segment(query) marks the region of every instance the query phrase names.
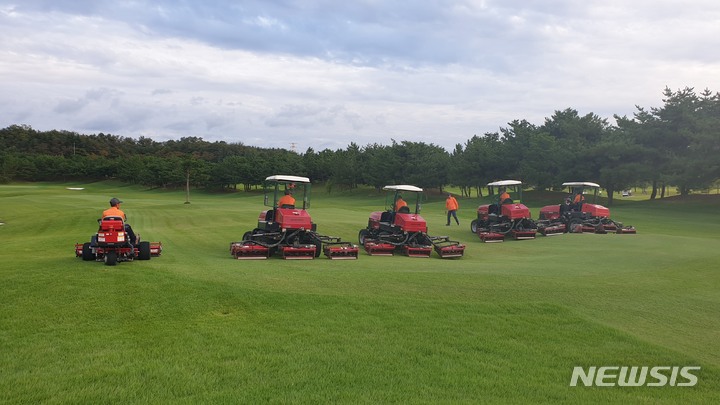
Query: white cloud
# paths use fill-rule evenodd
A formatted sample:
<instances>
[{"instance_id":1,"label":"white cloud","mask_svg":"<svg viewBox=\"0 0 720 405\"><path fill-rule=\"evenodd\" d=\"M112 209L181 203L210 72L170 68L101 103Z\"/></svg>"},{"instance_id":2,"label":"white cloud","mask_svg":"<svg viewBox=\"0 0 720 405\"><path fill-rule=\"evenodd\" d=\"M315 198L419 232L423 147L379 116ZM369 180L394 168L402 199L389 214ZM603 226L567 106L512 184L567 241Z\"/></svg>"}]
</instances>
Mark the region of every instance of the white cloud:
<instances>
[{"instance_id":1,"label":"white cloud","mask_svg":"<svg viewBox=\"0 0 720 405\"><path fill-rule=\"evenodd\" d=\"M0 109L0 126L27 124L41 130L61 129L87 133L102 132L134 137L145 136L161 140L192 136L272 147L344 148L348 143L390 143L390 139L431 142L450 149L474 135L495 130L518 118L540 124L556 110L575 107L582 114L593 112L605 118L633 114L636 106L660 106L663 87L720 90L720 57L714 53L720 37L720 4L713 1L685 3L670 1L502 1L335 2L331 1L289 2L248 1L224 6L211 2L154 2L151 8L141 2L28 0L15 5L0 0Z\"/></svg>"}]
</instances>

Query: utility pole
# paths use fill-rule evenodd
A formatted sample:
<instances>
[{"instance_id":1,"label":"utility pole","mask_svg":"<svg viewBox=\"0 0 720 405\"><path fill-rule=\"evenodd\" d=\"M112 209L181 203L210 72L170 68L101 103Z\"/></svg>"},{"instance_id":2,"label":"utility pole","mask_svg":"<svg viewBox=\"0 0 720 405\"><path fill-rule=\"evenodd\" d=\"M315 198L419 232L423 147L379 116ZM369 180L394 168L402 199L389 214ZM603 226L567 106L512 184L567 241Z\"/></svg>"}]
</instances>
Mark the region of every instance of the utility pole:
<instances>
[{"instance_id":1,"label":"utility pole","mask_svg":"<svg viewBox=\"0 0 720 405\"><path fill-rule=\"evenodd\" d=\"M186 200L184 204L190 204L189 198L190 194L190 171L189 167L186 171Z\"/></svg>"}]
</instances>

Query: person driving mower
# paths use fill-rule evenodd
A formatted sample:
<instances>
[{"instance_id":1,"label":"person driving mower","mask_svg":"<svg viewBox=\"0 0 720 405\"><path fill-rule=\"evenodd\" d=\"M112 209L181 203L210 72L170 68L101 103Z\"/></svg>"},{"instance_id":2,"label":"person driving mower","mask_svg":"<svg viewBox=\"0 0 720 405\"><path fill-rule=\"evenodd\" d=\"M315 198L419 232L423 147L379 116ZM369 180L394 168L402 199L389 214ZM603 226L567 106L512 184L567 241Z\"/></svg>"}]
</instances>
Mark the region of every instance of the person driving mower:
<instances>
[{"instance_id":1,"label":"person driving mower","mask_svg":"<svg viewBox=\"0 0 720 405\"><path fill-rule=\"evenodd\" d=\"M109 202L111 207L103 211L101 219L107 217L120 217L123 221L124 229L128 236L128 241L131 246L135 246L137 243L137 238L134 232L131 227L127 222L127 218L124 212L120 208L120 204L124 202L114 197Z\"/></svg>"}]
</instances>

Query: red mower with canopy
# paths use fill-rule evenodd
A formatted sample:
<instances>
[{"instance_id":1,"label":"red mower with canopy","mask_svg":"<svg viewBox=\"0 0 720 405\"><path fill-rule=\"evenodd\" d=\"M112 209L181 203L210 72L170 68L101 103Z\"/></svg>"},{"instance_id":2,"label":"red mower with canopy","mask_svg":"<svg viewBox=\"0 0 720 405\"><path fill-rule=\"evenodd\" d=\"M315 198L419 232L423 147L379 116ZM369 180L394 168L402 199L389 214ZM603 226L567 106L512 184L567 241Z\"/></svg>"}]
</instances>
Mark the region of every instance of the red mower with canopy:
<instances>
[{"instance_id":1,"label":"red mower with canopy","mask_svg":"<svg viewBox=\"0 0 720 405\"><path fill-rule=\"evenodd\" d=\"M317 231L317 226L312 220L308 212L311 183L307 177L283 175L276 175L265 178L265 205L271 208L260 213L257 227L251 231L246 232L241 241L230 243L230 254L237 259L265 259L277 253L284 259L314 259L323 253L331 259L358 259L358 246L347 242L342 242L339 237L321 235Z\"/></svg>"},{"instance_id":2,"label":"red mower with canopy","mask_svg":"<svg viewBox=\"0 0 720 405\"><path fill-rule=\"evenodd\" d=\"M366 228L359 231L359 242L369 255L379 255L390 256L397 252L404 254L410 257L430 257L434 248L440 258L453 258L462 257L466 246L459 242L450 240L448 236L429 236L427 224L424 218L419 215L423 189L412 185L388 185L383 188L386 192L386 210L371 213ZM403 198L403 194L409 196L408 201L415 206L408 205Z\"/></svg>"},{"instance_id":3,"label":"red mower with canopy","mask_svg":"<svg viewBox=\"0 0 720 405\"><path fill-rule=\"evenodd\" d=\"M517 180L503 180L489 183L487 185L491 194L497 189L498 201L494 204L480 205L477 210L477 219L472 221L470 227L472 232L478 235L483 242L503 242L507 236L517 240L532 239L536 238L537 224L532 220L529 208L522 204L522 182Z\"/></svg>"},{"instance_id":4,"label":"red mower with canopy","mask_svg":"<svg viewBox=\"0 0 720 405\"><path fill-rule=\"evenodd\" d=\"M621 223L610 219L610 209L596 203L600 189L600 185L592 182L567 182L562 185L570 189L570 195L564 204L543 207L540 211L538 223L541 233L551 232L592 233L604 234L608 232L622 234L636 234L636 229L632 226L625 226ZM592 202L586 202L591 193Z\"/></svg>"},{"instance_id":5,"label":"red mower with canopy","mask_svg":"<svg viewBox=\"0 0 720 405\"><path fill-rule=\"evenodd\" d=\"M75 244L75 251L76 257L80 257L85 261L101 261L110 266L114 266L119 262L127 262L135 259L142 260L149 260L153 257L161 256L162 250L162 242L156 242L140 241L140 236L138 235L135 244L131 244L130 238L125 229L124 220L120 217L111 216L98 219L99 227L98 232L91 236L91 241L80 244Z\"/></svg>"}]
</instances>

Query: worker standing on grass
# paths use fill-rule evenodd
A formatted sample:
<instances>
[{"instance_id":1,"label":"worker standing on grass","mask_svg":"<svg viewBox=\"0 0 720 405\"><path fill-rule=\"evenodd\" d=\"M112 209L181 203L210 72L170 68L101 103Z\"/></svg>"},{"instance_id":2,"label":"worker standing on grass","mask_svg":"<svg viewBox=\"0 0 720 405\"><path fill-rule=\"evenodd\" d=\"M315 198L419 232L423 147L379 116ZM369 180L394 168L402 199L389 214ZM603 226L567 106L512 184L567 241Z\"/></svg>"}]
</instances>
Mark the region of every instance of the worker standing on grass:
<instances>
[{"instance_id":1,"label":"worker standing on grass","mask_svg":"<svg viewBox=\"0 0 720 405\"><path fill-rule=\"evenodd\" d=\"M446 201L447 221L446 226L450 226L451 222L451 217L453 217L459 226L459 221L456 212L459 207L458 201L456 199L452 194L448 193Z\"/></svg>"}]
</instances>

